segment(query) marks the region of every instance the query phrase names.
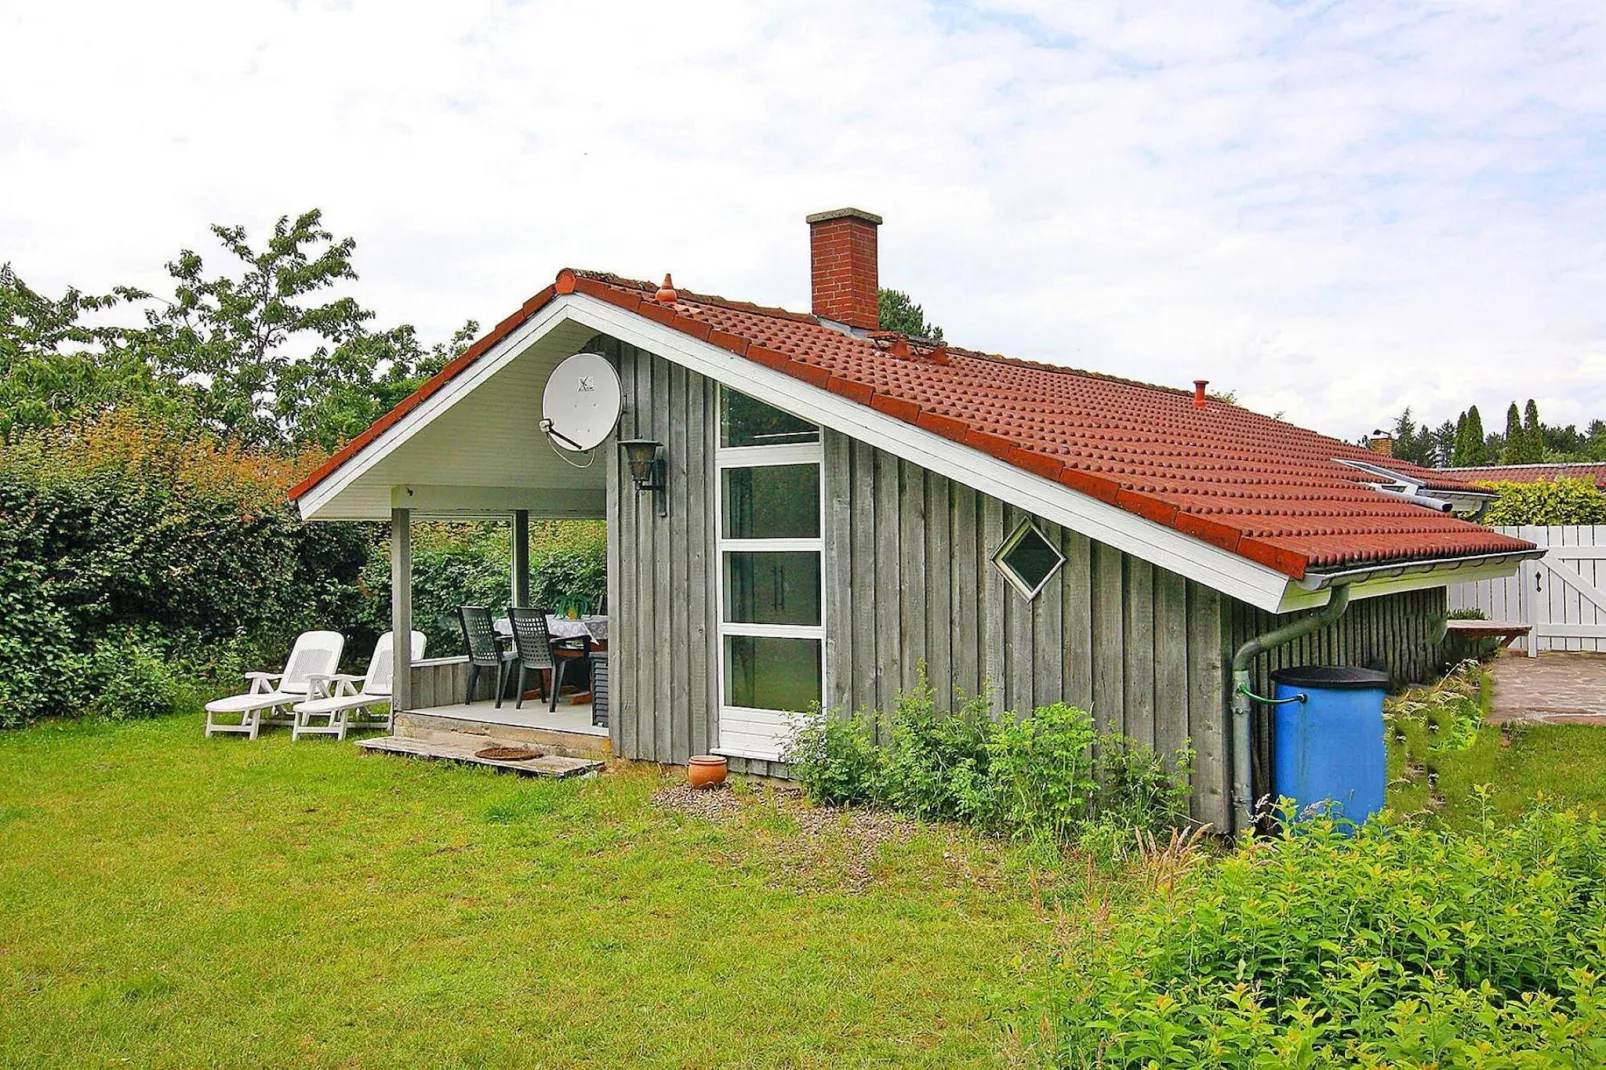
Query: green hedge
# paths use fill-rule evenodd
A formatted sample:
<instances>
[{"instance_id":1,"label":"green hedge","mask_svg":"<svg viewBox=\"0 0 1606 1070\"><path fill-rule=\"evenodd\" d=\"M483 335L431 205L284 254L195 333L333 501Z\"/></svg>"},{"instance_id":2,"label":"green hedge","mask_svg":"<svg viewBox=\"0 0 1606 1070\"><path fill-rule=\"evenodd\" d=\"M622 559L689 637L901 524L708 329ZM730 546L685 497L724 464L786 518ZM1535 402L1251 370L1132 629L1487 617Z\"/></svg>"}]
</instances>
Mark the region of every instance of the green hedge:
<instances>
[{"instance_id":1,"label":"green hedge","mask_svg":"<svg viewBox=\"0 0 1606 1070\"><path fill-rule=\"evenodd\" d=\"M1593 525L1606 524L1606 495L1597 489L1591 481L1580 479L1559 479L1552 482L1515 483L1503 482L1488 485L1499 495L1482 516L1483 522L1491 526L1551 525Z\"/></svg>"}]
</instances>

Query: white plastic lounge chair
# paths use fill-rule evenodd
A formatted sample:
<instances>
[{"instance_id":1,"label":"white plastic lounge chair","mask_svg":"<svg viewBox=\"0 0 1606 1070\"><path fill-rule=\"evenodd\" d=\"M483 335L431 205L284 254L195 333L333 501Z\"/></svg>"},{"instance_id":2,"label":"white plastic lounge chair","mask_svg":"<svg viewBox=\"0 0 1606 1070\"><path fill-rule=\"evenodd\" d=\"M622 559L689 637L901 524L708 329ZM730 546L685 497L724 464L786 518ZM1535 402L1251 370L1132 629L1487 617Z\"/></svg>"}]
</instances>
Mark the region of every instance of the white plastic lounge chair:
<instances>
[{"instance_id":1,"label":"white plastic lounge chair","mask_svg":"<svg viewBox=\"0 0 1606 1070\"><path fill-rule=\"evenodd\" d=\"M293 707L292 739L298 739L304 735L332 735L344 740L350 727L392 727L391 701L394 675L394 653L391 631L379 637L365 676L344 674L314 675L310 680L311 688L308 698ZM414 630L411 634L411 660L416 661L423 657L426 643L425 634ZM370 714L367 719L355 719L354 714L360 716L365 710ZM383 712L375 712L374 708L383 706Z\"/></svg>"},{"instance_id":2,"label":"white plastic lounge chair","mask_svg":"<svg viewBox=\"0 0 1606 1070\"><path fill-rule=\"evenodd\" d=\"M285 710L308 697L311 678L316 675L330 676L337 670L344 641L343 635L332 631L310 631L298 636L282 673L251 672L244 675L250 683L250 692L213 701L206 705L207 719L205 734L210 736L218 732L244 734L255 740L263 724L291 724L292 720L282 715ZM240 715L239 724L218 723L215 715Z\"/></svg>"}]
</instances>

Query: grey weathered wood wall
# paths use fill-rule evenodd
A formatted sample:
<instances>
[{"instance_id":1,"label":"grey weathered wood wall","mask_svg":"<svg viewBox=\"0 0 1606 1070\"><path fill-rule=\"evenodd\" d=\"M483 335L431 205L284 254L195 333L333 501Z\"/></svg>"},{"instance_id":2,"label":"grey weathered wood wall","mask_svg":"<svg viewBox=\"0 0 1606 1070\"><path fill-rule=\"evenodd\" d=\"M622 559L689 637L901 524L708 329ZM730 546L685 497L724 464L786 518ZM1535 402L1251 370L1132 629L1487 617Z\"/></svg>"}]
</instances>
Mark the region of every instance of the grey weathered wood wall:
<instances>
[{"instance_id":1,"label":"grey weathered wood wall","mask_svg":"<svg viewBox=\"0 0 1606 1070\"><path fill-rule=\"evenodd\" d=\"M1230 774L1226 711L1230 655L1243 640L1278 624L1278 619L1082 535L1039 520L1039 530L1065 554L1066 564L1030 603L1009 585L990 558L1026 514L1009 505L835 431L824 433L825 704L844 715L886 709L916 682L921 661L945 708L985 689L995 710L1019 713L1060 700L1089 709L1101 727L1125 733L1169 754L1188 742L1194 749L1194 815L1225 828ZM597 462L608 464L609 579L614 712L610 731L616 754L678 764L717 745L719 696L714 589L716 385L678 365L609 338L587 344L616 359L626 401L617 437L655 439L667 447L669 516L659 518L652 495L635 492L616 449L604 448ZM1257 687L1273 667L1308 662L1363 663L1384 655L1402 678L1425 677L1437 655L1429 643L1434 618L1443 614L1444 592L1440 589L1356 602L1340 623L1259 660ZM782 764L732 759L735 770L784 776Z\"/></svg>"},{"instance_id":2,"label":"grey weathered wood wall","mask_svg":"<svg viewBox=\"0 0 1606 1070\"><path fill-rule=\"evenodd\" d=\"M615 752L627 757L678 764L715 746L718 708L713 592L714 493L713 450L715 383L681 366L612 339L596 339L587 347L616 359L625 401L617 438L650 438L664 444L668 471L668 516L658 516L654 494L636 492L612 443L599 450L599 462L608 464L607 515L609 558L610 653L613 711L609 730Z\"/></svg>"},{"instance_id":3,"label":"grey weathered wood wall","mask_svg":"<svg viewBox=\"0 0 1606 1070\"><path fill-rule=\"evenodd\" d=\"M826 706L841 712L884 710L916 684L921 661L944 709L986 689L995 711L1025 712L1061 700L1090 710L1101 727L1125 733L1170 754L1189 741L1195 749L1195 816L1219 824L1225 820L1228 766L1223 733L1226 677L1222 656L1225 633L1224 599L1214 591L1041 519L1038 528L1065 555L1066 563L1034 601L1028 601L1009 585L991 557L1027 513L839 433L825 432L827 675Z\"/></svg>"}]
</instances>

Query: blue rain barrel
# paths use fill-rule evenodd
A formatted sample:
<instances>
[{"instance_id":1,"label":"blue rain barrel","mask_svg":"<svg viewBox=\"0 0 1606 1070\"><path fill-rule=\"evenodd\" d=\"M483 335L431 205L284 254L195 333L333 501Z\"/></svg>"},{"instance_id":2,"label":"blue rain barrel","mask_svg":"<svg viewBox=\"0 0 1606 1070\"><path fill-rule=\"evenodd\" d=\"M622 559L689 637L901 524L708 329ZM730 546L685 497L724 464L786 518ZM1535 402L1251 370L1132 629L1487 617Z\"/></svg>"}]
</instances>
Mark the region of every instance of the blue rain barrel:
<instances>
[{"instance_id":1,"label":"blue rain barrel","mask_svg":"<svg viewBox=\"0 0 1606 1070\"><path fill-rule=\"evenodd\" d=\"M1274 793L1294 799L1301 811L1313 804L1332 803L1331 815L1360 823L1384 807L1386 782L1383 704L1389 679L1385 673L1361 668L1308 666L1273 671L1274 698L1284 699L1303 694L1307 699L1273 706Z\"/></svg>"}]
</instances>

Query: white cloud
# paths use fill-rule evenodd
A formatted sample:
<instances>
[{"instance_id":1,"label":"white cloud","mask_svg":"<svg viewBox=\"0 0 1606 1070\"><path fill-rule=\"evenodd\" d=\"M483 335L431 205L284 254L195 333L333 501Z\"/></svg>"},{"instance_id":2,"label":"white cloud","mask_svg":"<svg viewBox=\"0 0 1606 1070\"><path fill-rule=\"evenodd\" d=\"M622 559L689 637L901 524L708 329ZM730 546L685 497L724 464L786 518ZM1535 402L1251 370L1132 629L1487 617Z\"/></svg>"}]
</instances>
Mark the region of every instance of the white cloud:
<instances>
[{"instance_id":1,"label":"white cloud","mask_svg":"<svg viewBox=\"0 0 1606 1070\"><path fill-rule=\"evenodd\" d=\"M207 223L241 221L259 233L275 216L318 205L335 231L359 238L360 295L388 320L408 319L439 335L468 316L494 322L568 263L648 276L672 269L682 286L807 307L805 212L849 203L883 212L883 281L912 291L958 343L1181 385L1204 376L1256 406L1350 437L1408 404L1437 422L1474 400L1488 413L1532 394L1551 421L1606 416L1606 192L1606 31L1595 3L1255 3L1118 5L913 3L619 4L156 2L138 5L63 1L0 5L0 255L37 287L161 284L161 263L184 245L208 250Z\"/></svg>"}]
</instances>

